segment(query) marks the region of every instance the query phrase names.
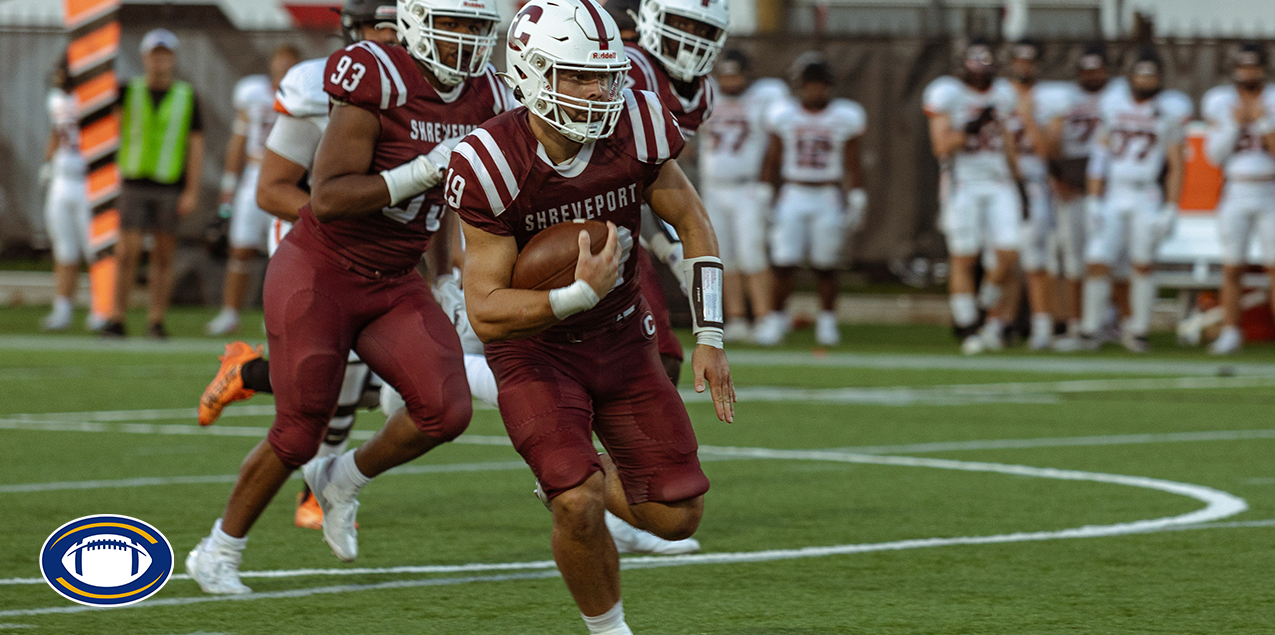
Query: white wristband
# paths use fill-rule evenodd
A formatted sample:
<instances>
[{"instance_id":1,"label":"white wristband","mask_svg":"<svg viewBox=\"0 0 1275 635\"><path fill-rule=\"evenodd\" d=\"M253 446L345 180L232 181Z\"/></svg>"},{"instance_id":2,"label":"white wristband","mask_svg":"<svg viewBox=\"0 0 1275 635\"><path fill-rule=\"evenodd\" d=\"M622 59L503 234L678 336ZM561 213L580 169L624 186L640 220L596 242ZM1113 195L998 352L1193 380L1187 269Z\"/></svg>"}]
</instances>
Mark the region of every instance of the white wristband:
<instances>
[{"instance_id":1,"label":"white wristband","mask_svg":"<svg viewBox=\"0 0 1275 635\"><path fill-rule=\"evenodd\" d=\"M220 183L220 191L223 193L233 193L237 190L239 178L238 175L228 171L224 171L222 175Z\"/></svg>"},{"instance_id":2,"label":"white wristband","mask_svg":"<svg viewBox=\"0 0 1275 635\"><path fill-rule=\"evenodd\" d=\"M688 283L693 332L696 337L697 344L723 348L724 315L722 297L724 281L724 270L721 260L714 256L704 256L683 260L684 275Z\"/></svg>"},{"instance_id":3,"label":"white wristband","mask_svg":"<svg viewBox=\"0 0 1275 635\"><path fill-rule=\"evenodd\" d=\"M563 320L573 315L590 309L597 305L600 300L599 296L587 282L578 279L569 286L549 290L549 301L554 314L559 320Z\"/></svg>"}]
</instances>

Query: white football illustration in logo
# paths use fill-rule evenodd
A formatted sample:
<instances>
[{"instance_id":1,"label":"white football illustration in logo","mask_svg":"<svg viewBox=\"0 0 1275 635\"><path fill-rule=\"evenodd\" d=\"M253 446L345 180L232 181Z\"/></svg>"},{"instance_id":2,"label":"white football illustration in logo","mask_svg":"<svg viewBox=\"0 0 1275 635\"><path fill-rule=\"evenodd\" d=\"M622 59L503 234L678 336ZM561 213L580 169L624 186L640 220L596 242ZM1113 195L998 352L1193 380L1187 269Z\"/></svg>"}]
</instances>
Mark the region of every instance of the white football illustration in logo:
<instances>
[{"instance_id":1,"label":"white football illustration in logo","mask_svg":"<svg viewBox=\"0 0 1275 635\"><path fill-rule=\"evenodd\" d=\"M61 563L70 574L81 582L98 587L120 587L135 581L145 573L151 564L152 558L143 546L125 537L112 534L102 534L86 538L72 545L62 558Z\"/></svg>"}]
</instances>

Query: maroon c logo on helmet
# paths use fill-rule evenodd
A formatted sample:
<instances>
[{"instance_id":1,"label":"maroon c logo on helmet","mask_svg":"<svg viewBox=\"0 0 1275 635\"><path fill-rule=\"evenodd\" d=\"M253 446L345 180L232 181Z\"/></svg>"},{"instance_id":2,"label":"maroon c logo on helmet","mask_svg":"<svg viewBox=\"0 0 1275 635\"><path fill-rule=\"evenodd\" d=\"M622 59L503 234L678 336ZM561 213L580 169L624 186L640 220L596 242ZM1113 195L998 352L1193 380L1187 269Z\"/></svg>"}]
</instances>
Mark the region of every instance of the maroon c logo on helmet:
<instances>
[{"instance_id":1,"label":"maroon c logo on helmet","mask_svg":"<svg viewBox=\"0 0 1275 635\"><path fill-rule=\"evenodd\" d=\"M533 24L537 23L543 14L543 7L536 5L529 5L524 8L516 15L512 26L510 32L508 43L511 49L521 51L523 47L529 43L530 38L530 34L523 30L524 22L528 22Z\"/></svg>"}]
</instances>

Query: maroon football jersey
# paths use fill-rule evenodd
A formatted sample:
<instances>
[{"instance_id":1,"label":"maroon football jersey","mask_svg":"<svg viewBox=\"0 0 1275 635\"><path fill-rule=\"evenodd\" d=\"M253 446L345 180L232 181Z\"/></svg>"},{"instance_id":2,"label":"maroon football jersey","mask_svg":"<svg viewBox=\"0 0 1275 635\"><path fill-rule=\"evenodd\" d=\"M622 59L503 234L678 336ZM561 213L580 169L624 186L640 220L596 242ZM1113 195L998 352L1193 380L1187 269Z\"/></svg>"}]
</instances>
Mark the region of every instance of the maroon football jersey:
<instances>
[{"instance_id":1,"label":"maroon football jersey","mask_svg":"<svg viewBox=\"0 0 1275 635\"><path fill-rule=\"evenodd\" d=\"M324 74L324 89L332 99L370 111L379 117L381 128L368 174L374 174L398 166L432 150L443 139L464 136L488 119L507 110L513 101L491 65L482 76L469 79L447 93L440 93L425 79L412 57L404 48L363 41L337 51L329 57ZM302 210L301 219L310 230L354 262L374 270L392 271L415 268L439 224L444 208L442 188L437 187L376 214L319 224L308 207Z\"/></svg>"},{"instance_id":2,"label":"maroon football jersey","mask_svg":"<svg viewBox=\"0 0 1275 635\"><path fill-rule=\"evenodd\" d=\"M632 65L628 73L627 86L635 90L643 90L655 93L661 101L676 117L684 135L688 137L694 135L700 127L712 114L716 97L716 81L709 76L699 78L694 81L695 93L688 99L674 90L672 82L665 69L644 50L635 44L627 44L624 50Z\"/></svg>"},{"instance_id":3,"label":"maroon football jersey","mask_svg":"<svg viewBox=\"0 0 1275 635\"><path fill-rule=\"evenodd\" d=\"M499 236L514 236L520 251L533 236L554 224L580 219L611 221L618 227L622 266L615 288L593 309L574 315L549 330L561 332L577 332L607 326L639 302L639 284L633 248L640 229L641 208L646 187L656 179L664 162L677 157L685 145L674 117L651 92L624 90L626 105L613 135L585 145L577 156L565 165L553 165L531 131L526 108L519 108L489 121L465 138L453 152L446 184L447 201L467 224Z\"/></svg>"}]
</instances>

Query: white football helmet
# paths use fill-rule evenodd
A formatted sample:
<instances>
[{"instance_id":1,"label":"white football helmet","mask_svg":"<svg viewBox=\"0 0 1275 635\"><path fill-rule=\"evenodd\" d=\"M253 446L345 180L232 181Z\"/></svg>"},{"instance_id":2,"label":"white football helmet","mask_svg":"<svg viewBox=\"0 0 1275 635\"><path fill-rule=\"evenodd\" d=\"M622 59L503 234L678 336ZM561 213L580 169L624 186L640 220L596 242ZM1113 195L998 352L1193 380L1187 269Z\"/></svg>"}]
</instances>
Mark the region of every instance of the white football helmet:
<instances>
[{"instance_id":1,"label":"white football helmet","mask_svg":"<svg viewBox=\"0 0 1275 635\"><path fill-rule=\"evenodd\" d=\"M584 143L609 136L614 130L624 106L623 89L626 72L630 66L618 28L612 17L595 0L531 0L517 14L509 27L507 56L510 72L502 76L513 90L516 99L573 142ZM600 96L596 99L584 99L567 95L559 91L559 77L573 72L599 73Z\"/></svg>"},{"instance_id":2,"label":"white football helmet","mask_svg":"<svg viewBox=\"0 0 1275 635\"><path fill-rule=\"evenodd\" d=\"M675 80L688 82L710 73L726 39L730 19L728 0L642 0L636 23L640 46L658 60ZM697 21L710 27L716 31L707 37L698 36L668 24L670 15Z\"/></svg>"},{"instance_id":3,"label":"white football helmet","mask_svg":"<svg viewBox=\"0 0 1275 635\"><path fill-rule=\"evenodd\" d=\"M496 29L500 17L495 0L398 0L397 13L399 37L410 54L425 64L444 85L453 86L483 73L498 39ZM489 21L485 32L475 35L440 29L435 26L435 20L442 17L467 18ZM439 54L439 44L450 44L456 48L455 61L449 64Z\"/></svg>"}]
</instances>

